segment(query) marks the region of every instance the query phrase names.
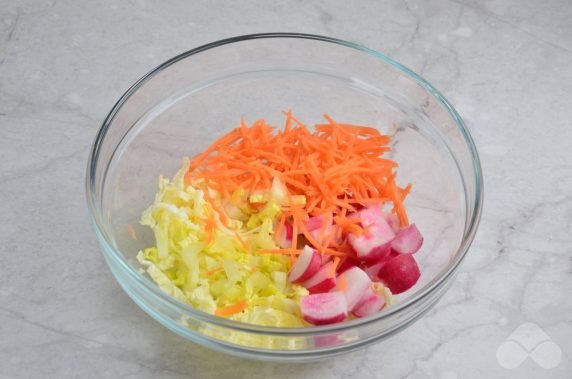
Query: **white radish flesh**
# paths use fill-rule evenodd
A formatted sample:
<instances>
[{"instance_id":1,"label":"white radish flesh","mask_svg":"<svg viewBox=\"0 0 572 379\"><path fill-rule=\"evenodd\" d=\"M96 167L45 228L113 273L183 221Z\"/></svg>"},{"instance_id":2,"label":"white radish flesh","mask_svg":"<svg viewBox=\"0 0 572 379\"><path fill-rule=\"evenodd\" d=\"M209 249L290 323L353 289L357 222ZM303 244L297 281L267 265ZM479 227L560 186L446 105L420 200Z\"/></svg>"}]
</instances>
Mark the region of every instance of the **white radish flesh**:
<instances>
[{"instance_id":1,"label":"white radish flesh","mask_svg":"<svg viewBox=\"0 0 572 379\"><path fill-rule=\"evenodd\" d=\"M320 229L324 224L329 225L333 224L332 223L332 215L330 214L322 214L324 215L315 216L308 219L305 224L305 225L309 232Z\"/></svg>"},{"instance_id":2,"label":"white radish flesh","mask_svg":"<svg viewBox=\"0 0 572 379\"><path fill-rule=\"evenodd\" d=\"M384 211L383 216L388 224L392 229L394 233L398 233L400 229L400 223L398 217L393 213L389 213L385 212Z\"/></svg>"},{"instance_id":3,"label":"white radish flesh","mask_svg":"<svg viewBox=\"0 0 572 379\"><path fill-rule=\"evenodd\" d=\"M333 262L328 262L320 268L318 272L310 278L301 284L304 287L311 293L320 293L327 292L335 287L336 283L335 272L332 276L333 266Z\"/></svg>"},{"instance_id":4,"label":"white radish flesh","mask_svg":"<svg viewBox=\"0 0 572 379\"><path fill-rule=\"evenodd\" d=\"M332 242L338 245L342 242L342 237L338 233L338 225L328 225L323 231L322 235L322 229L320 228L310 231L310 235L317 241L322 244L329 240L330 244L327 245L331 245Z\"/></svg>"},{"instance_id":5,"label":"white radish flesh","mask_svg":"<svg viewBox=\"0 0 572 379\"><path fill-rule=\"evenodd\" d=\"M382 309L385 304L385 300L383 297L376 293L369 287L356 306L352 309L352 314L357 317L367 317L372 315L376 313Z\"/></svg>"},{"instance_id":6,"label":"white radish flesh","mask_svg":"<svg viewBox=\"0 0 572 379\"><path fill-rule=\"evenodd\" d=\"M300 254L296 260L289 273L288 277L291 283L297 283L302 282L308 279L317 273L320 268L322 259L319 253L313 249L309 246L305 246Z\"/></svg>"},{"instance_id":7,"label":"white radish flesh","mask_svg":"<svg viewBox=\"0 0 572 379\"><path fill-rule=\"evenodd\" d=\"M287 221L286 221L282 230L281 233L277 234L275 237L277 244L282 248L289 248L292 246L293 232L293 228L291 224Z\"/></svg>"},{"instance_id":8,"label":"white radish flesh","mask_svg":"<svg viewBox=\"0 0 572 379\"><path fill-rule=\"evenodd\" d=\"M337 287L345 296L348 308L351 311L356 305L371 286L372 282L368 275L361 269L357 267L353 267L340 275L337 281L338 285ZM341 283L344 283L342 287Z\"/></svg>"},{"instance_id":9,"label":"white radish flesh","mask_svg":"<svg viewBox=\"0 0 572 379\"><path fill-rule=\"evenodd\" d=\"M391 243L391 248L395 251L402 254L413 254L417 252L421 247L423 242L423 238L421 234L415 224L410 224L410 225L400 230L396 236Z\"/></svg>"},{"instance_id":10,"label":"white radish flesh","mask_svg":"<svg viewBox=\"0 0 572 379\"><path fill-rule=\"evenodd\" d=\"M391 247L391 242L395 236L393 228L388 222L383 213L380 206L372 206L359 211L357 215L360 218L362 226L368 230L368 235L364 234L360 236L351 234L347 237L350 244L355 251L359 259L370 262L378 260L388 253Z\"/></svg>"},{"instance_id":11,"label":"white radish flesh","mask_svg":"<svg viewBox=\"0 0 572 379\"><path fill-rule=\"evenodd\" d=\"M329 293L322 293L305 296L301 298L300 302L301 310L304 320L315 325L321 325L334 323L343 321L347 316L348 310L345 296L339 292L331 292Z\"/></svg>"},{"instance_id":12,"label":"white radish flesh","mask_svg":"<svg viewBox=\"0 0 572 379\"><path fill-rule=\"evenodd\" d=\"M380 270L384 263L385 262L380 262L368 267L364 270L368 275L372 281L377 281L379 280L378 275L379 270Z\"/></svg>"}]
</instances>

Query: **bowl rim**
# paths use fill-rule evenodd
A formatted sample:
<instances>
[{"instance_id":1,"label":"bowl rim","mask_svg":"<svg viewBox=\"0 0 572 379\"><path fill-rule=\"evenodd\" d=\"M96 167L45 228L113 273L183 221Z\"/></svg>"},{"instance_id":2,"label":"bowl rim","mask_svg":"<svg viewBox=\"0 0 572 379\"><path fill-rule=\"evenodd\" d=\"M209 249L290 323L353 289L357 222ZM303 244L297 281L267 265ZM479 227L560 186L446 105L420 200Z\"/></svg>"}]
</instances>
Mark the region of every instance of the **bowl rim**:
<instances>
[{"instance_id":1,"label":"bowl rim","mask_svg":"<svg viewBox=\"0 0 572 379\"><path fill-rule=\"evenodd\" d=\"M321 334L325 332L339 332L362 325L375 323L413 306L446 283L448 278L454 274L465 257L476 233L481 218L484 196L484 189L480 159L473 139L458 113L439 91L415 72L389 57L376 51L359 44L335 38L312 34L281 32L244 35L223 39L197 47L177 55L154 68L137 80L117 101L103 122L95 138L88 158L85 183L88 209L91 221L106 256L112 258L129 276L134 282L179 311L201 321L242 332L280 336L304 335L309 336ZM432 283L402 302L395 305L387 310L370 317L351 320L342 323L320 326L296 328L268 327L231 320L213 315L197 309L170 296L132 267L118 250L112 244L106 236L102 212L97 204L95 175L98 168L98 159L102 145L116 115L125 103L138 89L155 76L175 63L201 52L225 45L252 40L277 38L313 40L347 47L370 55L395 68L423 87L438 101L445 107L456 126L463 136L472 160L475 185L475 197L472 205L467 200L465 205L473 210L471 218L467 220L462 240L455 254L454 259L440 277L434 278Z\"/></svg>"}]
</instances>

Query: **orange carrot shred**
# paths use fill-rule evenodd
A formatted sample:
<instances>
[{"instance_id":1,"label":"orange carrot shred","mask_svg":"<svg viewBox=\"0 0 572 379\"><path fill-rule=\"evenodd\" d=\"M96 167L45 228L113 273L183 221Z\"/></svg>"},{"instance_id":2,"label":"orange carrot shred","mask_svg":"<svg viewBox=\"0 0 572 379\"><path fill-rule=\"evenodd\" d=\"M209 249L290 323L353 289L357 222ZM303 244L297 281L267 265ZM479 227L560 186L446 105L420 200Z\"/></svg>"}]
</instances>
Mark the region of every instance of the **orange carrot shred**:
<instances>
[{"instance_id":1,"label":"orange carrot shred","mask_svg":"<svg viewBox=\"0 0 572 379\"><path fill-rule=\"evenodd\" d=\"M211 276L218 272L223 271L224 269L223 267L220 267L216 268L207 272L206 274L209 276Z\"/></svg>"},{"instance_id":2,"label":"orange carrot shred","mask_svg":"<svg viewBox=\"0 0 572 379\"><path fill-rule=\"evenodd\" d=\"M332 265L329 273L329 277L334 277L338 266L340 262L340 258L339 256L335 256L333 260L333 264Z\"/></svg>"},{"instance_id":3,"label":"orange carrot shred","mask_svg":"<svg viewBox=\"0 0 572 379\"><path fill-rule=\"evenodd\" d=\"M340 275L337 282L337 286L340 292L345 292L346 288L346 276L344 275Z\"/></svg>"},{"instance_id":4,"label":"orange carrot shred","mask_svg":"<svg viewBox=\"0 0 572 379\"><path fill-rule=\"evenodd\" d=\"M262 249L257 252L260 254L271 254L298 255L301 253L301 249Z\"/></svg>"},{"instance_id":5,"label":"orange carrot shred","mask_svg":"<svg viewBox=\"0 0 572 379\"><path fill-rule=\"evenodd\" d=\"M242 311L247 307L247 301L243 300L239 302L231 305L215 309L215 315L218 316L224 317L233 315Z\"/></svg>"},{"instance_id":6,"label":"orange carrot shred","mask_svg":"<svg viewBox=\"0 0 572 379\"><path fill-rule=\"evenodd\" d=\"M247 252L250 252L251 250L251 248L241 236L239 232L235 231L234 230L234 234L239 242Z\"/></svg>"},{"instance_id":7,"label":"orange carrot shred","mask_svg":"<svg viewBox=\"0 0 572 379\"><path fill-rule=\"evenodd\" d=\"M131 239L136 240L137 240L137 237L135 229L133 226L134 225L129 224L127 227L128 233Z\"/></svg>"},{"instance_id":8,"label":"orange carrot shred","mask_svg":"<svg viewBox=\"0 0 572 379\"><path fill-rule=\"evenodd\" d=\"M339 256L348 255L335 249L340 249L336 241L345 234L368 235L369 231L351 214L363 205L391 203L402 226L408 225L408 217L403 203L412 188L410 184L403 188L397 186L395 180L397 163L382 156L390 150L390 137L382 134L374 127L338 122L328 115L323 115L327 123L317 124L312 132L288 110L283 129L278 131L261 119L248 126L242 118L238 127L219 138L204 151L192 158L184 177L185 185L197 185L206 192L205 198L211 205L221 223L228 227L228 216L208 196L207 187L216 190L226 199L238 190L269 192L274 180L280 180L285 187L288 204L283 206L275 234L281 234L287 221L292 223L294 238L289 249L260 250L260 253L288 254L293 263L297 252L297 237L299 231L319 252ZM317 231L310 232L306 226L309 217L330 214L338 229L334 234L324 225ZM205 239L208 244L213 240L216 227L215 217L210 213L208 218L204 221ZM293 198L301 195L305 197L305 205L295 204ZM261 209L265 203L250 204L256 209Z\"/></svg>"}]
</instances>

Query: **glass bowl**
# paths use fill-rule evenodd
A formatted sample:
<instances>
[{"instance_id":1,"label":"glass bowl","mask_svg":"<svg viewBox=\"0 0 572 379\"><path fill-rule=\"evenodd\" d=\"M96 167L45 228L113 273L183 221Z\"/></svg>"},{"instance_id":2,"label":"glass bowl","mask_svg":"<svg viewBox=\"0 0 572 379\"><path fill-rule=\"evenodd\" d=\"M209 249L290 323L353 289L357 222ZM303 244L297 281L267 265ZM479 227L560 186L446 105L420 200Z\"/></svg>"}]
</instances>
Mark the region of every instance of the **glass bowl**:
<instances>
[{"instance_id":1,"label":"glass bowl","mask_svg":"<svg viewBox=\"0 0 572 379\"><path fill-rule=\"evenodd\" d=\"M361 348L395 334L412 324L431 308L449 287L472 241L479 222L483 197L483 188L479 158L471 137L458 114L437 90L409 69L381 54L350 42L314 35L274 33L242 36L219 41L186 52L167 61L140 79L120 98L105 120L94 142L87 168L87 197L91 218L108 265L122 288L142 309L163 325L187 339L211 348L243 357L273 361L306 361L329 357ZM291 110L298 119L309 124L321 122L325 112L338 121L375 126L384 133L392 135L392 158L399 163L398 180L399 184L414 183L406 203L410 217L424 234L424 246L416 256L423 274L414 288L399 296L396 305L371 317L325 326L302 328L265 327L241 323L202 312L163 293L142 271L135 258L138 251L154 244L152 231L138 225L141 212L153 202L159 175L172 177L181 164L183 157L196 155L219 136L235 127L243 116L248 123L261 118L274 125L283 125L285 110Z\"/></svg>"}]
</instances>

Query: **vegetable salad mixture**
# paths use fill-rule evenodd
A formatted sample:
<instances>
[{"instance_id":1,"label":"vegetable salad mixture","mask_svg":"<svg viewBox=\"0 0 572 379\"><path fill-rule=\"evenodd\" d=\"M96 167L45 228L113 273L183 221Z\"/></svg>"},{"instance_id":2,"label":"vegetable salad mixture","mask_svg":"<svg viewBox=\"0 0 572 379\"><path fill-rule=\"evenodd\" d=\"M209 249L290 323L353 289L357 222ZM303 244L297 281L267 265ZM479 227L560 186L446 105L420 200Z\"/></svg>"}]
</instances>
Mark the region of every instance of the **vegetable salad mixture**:
<instances>
[{"instance_id":1,"label":"vegetable salad mixture","mask_svg":"<svg viewBox=\"0 0 572 379\"><path fill-rule=\"evenodd\" d=\"M391 305L393 295L406 291L417 282L420 272L413 255L421 246L423 239L415 225L409 223L404 203L412 185L401 187L396 182L397 163L382 156L389 151L390 138L371 127L339 123L325 114L325 122L314 126L312 132L289 112L285 112L285 126L279 130L260 120L249 126L244 121L191 160L186 159L182 167L172 180L161 177L155 201L142 215L141 223L153 229L157 245L139 252L137 258L160 288L178 300L209 313L243 322L276 327L298 327L340 322L349 318L370 316Z\"/></svg>"}]
</instances>

